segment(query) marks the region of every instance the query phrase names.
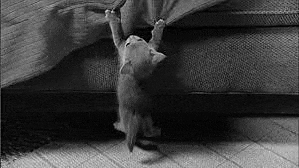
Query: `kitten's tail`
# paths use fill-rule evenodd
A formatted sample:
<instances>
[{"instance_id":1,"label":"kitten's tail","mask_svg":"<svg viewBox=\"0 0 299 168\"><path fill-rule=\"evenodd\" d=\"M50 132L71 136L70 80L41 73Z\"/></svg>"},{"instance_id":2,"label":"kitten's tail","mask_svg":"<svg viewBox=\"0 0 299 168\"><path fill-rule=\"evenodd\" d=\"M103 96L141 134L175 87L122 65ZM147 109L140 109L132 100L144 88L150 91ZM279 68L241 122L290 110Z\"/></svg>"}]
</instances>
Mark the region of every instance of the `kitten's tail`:
<instances>
[{"instance_id":1,"label":"kitten's tail","mask_svg":"<svg viewBox=\"0 0 299 168\"><path fill-rule=\"evenodd\" d=\"M137 135L139 128L139 116L135 113L136 114L132 114L132 117L131 115L130 120L128 126L128 131L126 137L127 145L129 149L130 153L131 152L133 151L133 148L136 142Z\"/></svg>"}]
</instances>

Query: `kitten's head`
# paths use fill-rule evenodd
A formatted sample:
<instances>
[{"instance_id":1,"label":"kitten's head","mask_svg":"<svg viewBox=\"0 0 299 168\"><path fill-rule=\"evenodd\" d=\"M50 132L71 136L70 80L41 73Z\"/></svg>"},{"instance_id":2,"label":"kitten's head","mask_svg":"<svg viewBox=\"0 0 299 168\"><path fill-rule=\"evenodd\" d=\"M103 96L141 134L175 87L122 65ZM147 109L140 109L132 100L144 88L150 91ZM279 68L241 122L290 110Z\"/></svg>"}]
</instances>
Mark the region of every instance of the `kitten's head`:
<instances>
[{"instance_id":1,"label":"kitten's head","mask_svg":"<svg viewBox=\"0 0 299 168\"><path fill-rule=\"evenodd\" d=\"M148 77L150 75L160 61L161 62L166 57L165 55L157 51L143 39L137 36L132 35L126 40L125 45L123 51L124 56L123 54L124 61L123 59L123 64L121 67L120 73L123 74L130 74L140 79Z\"/></svg>"}]
</instances>

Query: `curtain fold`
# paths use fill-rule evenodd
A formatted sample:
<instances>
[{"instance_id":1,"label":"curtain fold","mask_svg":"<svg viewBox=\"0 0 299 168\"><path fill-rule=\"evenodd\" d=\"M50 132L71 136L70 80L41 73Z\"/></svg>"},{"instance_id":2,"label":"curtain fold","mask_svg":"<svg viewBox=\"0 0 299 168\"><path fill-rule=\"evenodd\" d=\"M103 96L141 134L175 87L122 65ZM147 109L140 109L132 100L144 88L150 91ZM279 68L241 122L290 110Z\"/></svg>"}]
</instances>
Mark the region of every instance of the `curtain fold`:
<instances>
[{"instance_id":1,"label":"curtain fold","mask_svg":"<svg viewBox=\"0 0 299 168\"><path fill-rule=\"evenodd\" d=\"M88 45L102 38L110 37L110 30L106 22L104 14L105 9L111 9L123 2L123 0L3 0L1 3L1 88L29 79L49 70L59 63L64 57L74 50ZM130 34L136 27L147 27L152 26L157 19L161 18L165 19L168 25L188 14L211 6L224 0L127 0L121 9L122 19L122 25L126 35Z\"/></svg>"}]
</instances>

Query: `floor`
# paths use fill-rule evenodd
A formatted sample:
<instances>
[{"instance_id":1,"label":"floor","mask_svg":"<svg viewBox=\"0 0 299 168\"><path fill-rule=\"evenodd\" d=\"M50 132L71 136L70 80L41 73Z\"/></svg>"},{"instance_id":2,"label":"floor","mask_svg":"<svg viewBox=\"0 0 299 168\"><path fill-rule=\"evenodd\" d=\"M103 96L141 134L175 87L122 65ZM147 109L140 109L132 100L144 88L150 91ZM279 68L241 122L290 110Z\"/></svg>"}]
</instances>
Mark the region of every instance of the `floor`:
<instances>
[{"instance_id":1,"label":"floor","mask_svg":"<svg viewBox=\"0 0 299 168\"><path fill-rule=\"evenodd\" d=\"M173 129L165 127L164 133L165 137L171 134L178 139L159 141L159 151L144 151L136 147L134 148L133 153L130 153L123 142L123 138L112 138L104 140L56 141L52 142L24 155L17 157L11 157L6 160L2 160L1 168L80 168L119 167L123 168L144 167L174 167L195 168L202 167L207 168L211 167L224 168L236 168L240 167L249 168L298 168L298 118L294 117L236 117L234 118L227 118L227 123L229 123L229 129L223 129L224 125L220 123L218 126L214 127L211 134L206 134L196 131L201 126L188 129L179 128L171 133L167 134L167 130ZM207 133L209 129L203 129ZM217 129L221 130L218 133Z\"/></svg>"}]
</instances>

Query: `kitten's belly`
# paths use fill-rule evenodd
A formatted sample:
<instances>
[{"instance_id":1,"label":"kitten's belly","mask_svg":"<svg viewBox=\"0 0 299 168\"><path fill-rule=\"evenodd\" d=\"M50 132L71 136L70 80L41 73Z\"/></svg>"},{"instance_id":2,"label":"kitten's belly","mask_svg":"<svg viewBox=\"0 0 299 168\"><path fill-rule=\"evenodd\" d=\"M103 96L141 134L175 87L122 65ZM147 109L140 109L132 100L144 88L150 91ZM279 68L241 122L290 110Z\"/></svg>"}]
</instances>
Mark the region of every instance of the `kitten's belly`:
<instances>
[{"instance_id":1,"label":"kitten's belly","mask_svg":"<svg viewBox=\"0 0 299 168\"><path fill-rule=\"evenodd\" d=\"M122 93L118 93L118 100L120 105L130 107L136 107L134 108L141 106L148 106L149 103L150 105L150 98L147 96L143 94L138 94L130 92L120 92Z\"/></svg>"},{"instance_id":2,"label":"kitten's belly","mask_svg":"<svg viewBox=\"0 0 299 168\"><path fill-rule=\"evenodd\" d=\"M143 111L143 110L147 111L146 109L150 106L151 102L150 96L144 91L140 88L135 79L127 76L121 76L118 81L117 94L119 105L123 108L125 108L139 111Z\"/></svg>"}]
</instances>

